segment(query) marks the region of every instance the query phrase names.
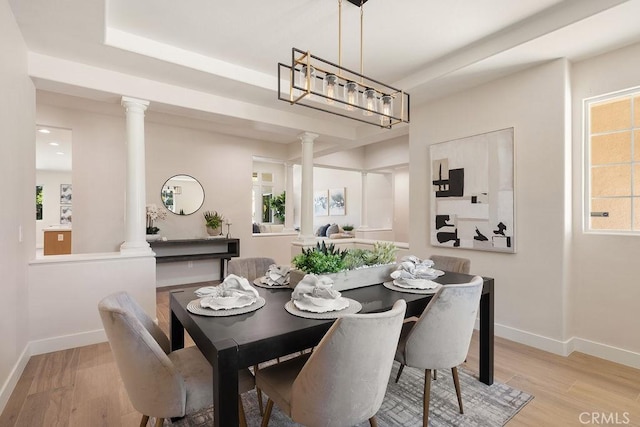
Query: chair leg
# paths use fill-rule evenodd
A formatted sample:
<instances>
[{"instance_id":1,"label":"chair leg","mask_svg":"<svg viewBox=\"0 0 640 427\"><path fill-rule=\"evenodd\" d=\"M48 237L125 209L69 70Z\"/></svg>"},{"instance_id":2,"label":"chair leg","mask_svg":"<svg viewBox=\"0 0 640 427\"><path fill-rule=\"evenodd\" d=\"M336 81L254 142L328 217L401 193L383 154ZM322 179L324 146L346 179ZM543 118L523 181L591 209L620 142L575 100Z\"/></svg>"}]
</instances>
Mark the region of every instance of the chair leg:
<instances>
[{"instance_id":1,"label":"chair leg","mask_svg":"<svg viewBox=\"0 0 640 427\"><path fill-rule=\"evenodd\" d=\"M433 380L437 380L437 370L433 370Z\"/></svg>"},{"instance_id":2,"label":"chair leg","mask_svg":"<svg viewBox=\"0 0 640 427\"><path fill-rule=\"evenodd\" d=\"M265 413L262 419L261 427L268 427L268 425L273 406L274 402L269 398L266 406Z\"/></svg>"},{"instance_id":3,"label":"chair leg","mask_svg":"<svg viewBox=\"0 0 640 427\"><path fill-rule=\"evenodd\" d=\"M143 415L140 423L140 427L146 427L147 424L149 420L149 416L147 415Z\"/></svg>"},{"instance_id":4,"label":"chair leg","mask_svg":"<svg viewBox=\"0 0 640 427\"><path fill-rule=\"evenodd\" d=\"M457 367L453 367L452 369L451 367L452 375L453 379L457 397L458 402L460 411L460 414L463 414L463 407L461 393Z\"/></svg>"},{"instance_id":5,"label":"chair leg","mask_svg":"<svg viewBox=\"0 0 640 427\"><path fill-rule=\"evenodd\" d=\"M423 427L428 427L428 422L430 399L431 377L431 370L426 368L425 373L424 385L423 400Z\"/></svg>"},{"instance_id":6,"label":"chair leg","mask_svg":"<svg viewBox=\"0 0 640 427\"><path fill-rule=\"evenodd\" d=\"M239 417L239 421L240 427L247 427L247 423L246 418L244 407L242 401L242 399L240 395L238 395L238 401Z\"/></svg>"},{"instance_id":7,"label":"chair leg","mask_svg":"<svg viewBox=\"0 0 640 427\"><path fill-rule=\"evenodd\" d=\"M260 388L256 387L257 396L258 400L258 404L260 416L264 415L263 405L262 392ZM257 364L255 365L254 366L254 376L256 375L259 369L259 365Z\"/></svg>"},{"instance_id":8,"label":"chair leg","mask_svg":"<svg viewBox=\"0 0 640 427\"><path fill-rule=\"evenodd\" d=\"M404 364L400 364L399 370L395 380L395 381L397 384L399 380L405 365Z\"/></svg>"},{"instance_id":9,"label":"chair leg","mask_svg":"<svg viewBox=\"0 0 640 427\"><path fill-rule=\"evenodd\" d=\"M157 418L156 421L156 427L162 427L164 423L164 418Z\"/></svg>"},{"instance_id":10,"label":"chair leg","mask_svg":"<svg viewBox=\"0 0 640 427\"><path fill-rule=\"evenodd\" d=\"M370 427L378 427L376 418L374 416L369 419Z\"/></svg>"}]
</instances>

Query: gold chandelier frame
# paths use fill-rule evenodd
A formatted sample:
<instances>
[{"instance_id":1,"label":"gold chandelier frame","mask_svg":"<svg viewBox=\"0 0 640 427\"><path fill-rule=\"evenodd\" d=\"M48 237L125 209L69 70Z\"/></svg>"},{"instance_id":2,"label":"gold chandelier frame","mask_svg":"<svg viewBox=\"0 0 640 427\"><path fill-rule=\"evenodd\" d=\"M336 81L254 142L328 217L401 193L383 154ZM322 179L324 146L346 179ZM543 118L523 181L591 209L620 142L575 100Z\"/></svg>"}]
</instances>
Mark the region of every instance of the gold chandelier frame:
<instances>
[{"instance_id":1,"label":"gold chandelier frame","mask_svg":"<svg viewBox=\"0 0 640 427\"><path fill-rule=\"evenodd\" d=\"M363 22L362 1L360 5L361 13L360 72L356 72L342 66L341 41L341 0L339 0L339 64L334 63L297 48L292 48L291 64L278 63L278 99L289 103L299 105L388 129L400 123L410 123L410 95L402 90L363 75L362 40L362 26ZM331 81L332 91L326 91L327 83ZM324 89L316 90L317 85ZM362 98L362 104L358 101ZM344 97L339 95L345 93Z\"/></svg>"}]
</instances>

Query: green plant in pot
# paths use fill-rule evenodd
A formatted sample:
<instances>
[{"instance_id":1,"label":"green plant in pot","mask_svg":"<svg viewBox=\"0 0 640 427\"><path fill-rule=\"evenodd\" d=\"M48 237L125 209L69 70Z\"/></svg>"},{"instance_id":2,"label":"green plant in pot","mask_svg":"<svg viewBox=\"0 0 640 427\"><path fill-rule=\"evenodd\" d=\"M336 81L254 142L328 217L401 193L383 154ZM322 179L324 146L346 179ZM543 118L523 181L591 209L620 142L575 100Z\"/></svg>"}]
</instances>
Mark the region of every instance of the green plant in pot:
<instances>
[{"instance_id":1,"label":"green plant in pot","mask_svg":"<svg viewBox=\"0 0 640 427\"><path fill-rule=\"evenodd\" d=\"M346 224L342 226L342 230L346 233L344 234L352 234L353 230L354 230L354 226L350 224Z\"/></svg>"},{"instance_id":2,"label":"green plant in pot","mask_svg":"<svg viewBox=\"0 0 640 427\"><path fill-rule=\"evenodd\" d=\"M292 261L293 265L298 269L306 273L319 274L333 273L344 270L346 267L344 261L347 251L342 251L335 248L334 243L327 246L323 240L322 244L318 243L314 248L302 249L302 253L295 256Z\"/></svg>"},{"instance_id":3,"label":"green plant in pot","mask_svg":"<svg viewBox=\"0 0 640 427\"><path fill-rule=\"evenodd\" d=\"M213 236L222 234L222 225L224 221L224 217L216 211L205 211L203 213L208 234Z\"/></svg>"},{"instance_id":4,"label":"green plant in pot","mask_svg":"<svg viewBox=\"0 0 640 427\"><path fill-rule=\"evenodd\" d=\"M273 197L270 201L270 206L273 211L275 217L284 224L285 218L285 209L286 193L284 190L279 196Z\"/></svg>"}]
</instances>

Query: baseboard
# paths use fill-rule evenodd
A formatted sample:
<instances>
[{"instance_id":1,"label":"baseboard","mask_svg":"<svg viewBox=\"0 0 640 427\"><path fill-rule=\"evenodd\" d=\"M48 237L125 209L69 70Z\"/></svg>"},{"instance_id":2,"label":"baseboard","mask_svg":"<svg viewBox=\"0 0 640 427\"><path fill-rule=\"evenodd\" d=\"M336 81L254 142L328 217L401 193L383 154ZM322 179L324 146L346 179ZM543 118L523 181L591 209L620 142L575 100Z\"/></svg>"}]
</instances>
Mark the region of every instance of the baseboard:
<instances>
[{"instance_id":1,"label":"baseboard","mask_svg":"<svg viewBox=\"0 0 640 427\"><path fill-rule=\"evenodd\" d=\"M499 324L495 324L494 329L495 336L503 338L539 349L545 351L565 357L576 351L634 368L640 369L640 353L635 352L600 343L595 342L577 337L573 337L565 341L556 340L536 334ZM476 329L480 326L476 320Z\"/></svg>"},{"instance_id":2,"label":"baseboard","mask_svg":"<svg viewBox=\"0 0 640 427\"><path fill-rule=\"evenodd\" d=\"M557 355L568 356L573 350L571 340L562 341L514 328L499 324L495 324L494 331L495 335L516 342L534 347Z\"/></svg>"},{"instance_id":3,"label":"baseboard","mask_svg":"<svg viewBox=\"0 0 640 427\"><path fill-rule=\"evenodd\" d=\"M635 352L596 342L576 337L573 340L573 346L574 350L610 361L632 367L640 370L640 353Z\"/></svg>"},{"instance_id":4,"label":"baseboard","mask_svg":"<svg viewBox=\"0 0 640 427\"><path fill-rule=\"evenodd\" d=\"M95 344L107 341L106 335L103 329L90 331L80 333L60 336L41 340L31 341L29 344L31 355L35 355L58 351Z\"/></svg>"},{"instance_id":5,"label":"baseboard","mask_svg":"<svg viewBox=\"0 0 640 427\"><path fill-rule=\"evenodd\" d=\"M10 373L7 379L0 390L0 413L3 412L10 397L22 374L31 356L29 343L28 342Z\"/></svg>"}]
</instances>

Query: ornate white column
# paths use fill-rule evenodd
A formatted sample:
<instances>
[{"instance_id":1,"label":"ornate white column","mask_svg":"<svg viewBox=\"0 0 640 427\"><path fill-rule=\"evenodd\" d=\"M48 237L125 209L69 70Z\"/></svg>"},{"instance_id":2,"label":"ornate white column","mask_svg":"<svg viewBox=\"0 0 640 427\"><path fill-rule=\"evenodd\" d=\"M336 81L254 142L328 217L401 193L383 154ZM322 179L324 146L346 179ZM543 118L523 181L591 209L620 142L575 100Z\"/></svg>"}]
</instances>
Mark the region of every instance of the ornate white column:
<instances>
[{"instance_id":1,"label":"ornate white column","mask_svg":"<svg viewBox=\"0 0 640 427\"><path fill-rule=\"evenodd\" d=\"M127 97L122 97L121 103L126 112L126 120L127 168L125 202L125 242L120 246L121 253L153 253L146 239L146 217L145 162L144 113L150 103L146 101Z\"/></svg>"},{"instance_id":2,"label":"ornate white column","mask_svg":"<svg viewBox=\"0 0 640 427\"><path fill-rule=\"evenodd\" d=\"M301 220L299 238L301 240L315 240L313 234L313 142L320 135L308 132L298 135L302 143L302 164L301 171L302 175L301 196Z\"/></svg>"},{"instance_id":3,"label":"ornate white column","mask_svg":"<svg viewBox=\"0 0 640 427\"><path fill-rule=\"evenodd\" d=\"M368 228L367 221L368 223L368 206L367 208L368 200L368 192L367 187L368 189L367 180L368 174L365 170L360 174L362 175L361 180L361 212L360 225L359 229L364 229Z\"/></svg>"},{"instance_id":4,"label":"ornate white column","mask_svg":"<svg viewBox=\"0 0 640 427\"><path fill-rule=\"evenodd\" d=\"M294 193L293 186L293 164L289 163L284 163L285 189L286 193L285 204L285 218L284 227L285 231L292 231L294 228L294 201L293 197Z\"/></svg>"}]
</instances>

